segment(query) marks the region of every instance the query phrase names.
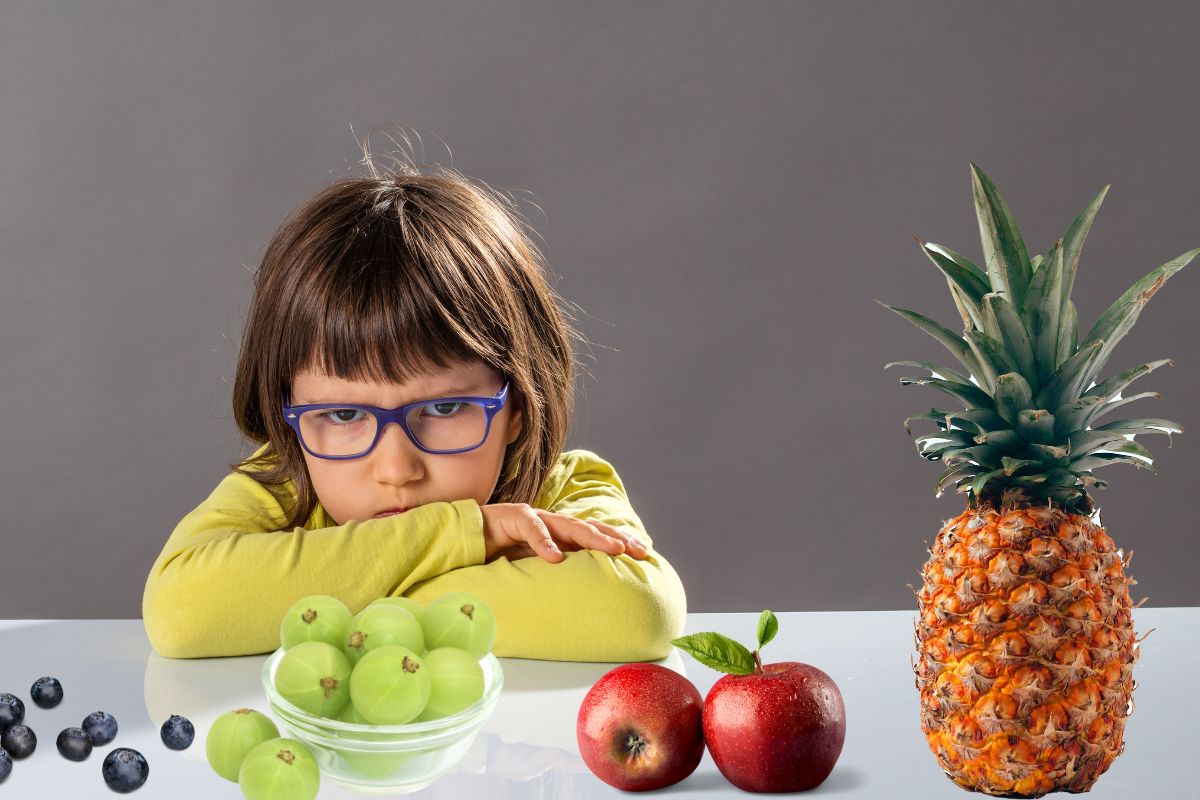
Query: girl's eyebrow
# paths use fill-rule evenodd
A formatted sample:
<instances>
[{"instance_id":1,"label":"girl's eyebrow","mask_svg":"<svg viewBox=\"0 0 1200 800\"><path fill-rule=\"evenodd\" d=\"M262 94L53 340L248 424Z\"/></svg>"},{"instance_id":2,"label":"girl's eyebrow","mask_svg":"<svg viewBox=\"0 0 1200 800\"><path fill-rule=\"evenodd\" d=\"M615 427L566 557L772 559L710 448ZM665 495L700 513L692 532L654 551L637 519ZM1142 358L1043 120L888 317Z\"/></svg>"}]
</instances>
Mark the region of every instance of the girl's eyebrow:
<instances>
[{"instance_id":1,"label":"girl's eyebrow","mask_svg":"<svg viewBox=\"0 0 1200 800\"><path fill-rule=\"evenodd\" d=\"M416 402L421 399L430 399L439 397L458 396L466 396L478 391L478 383L473 383L466 386L456 387L450 387L443 390L434 395L421 398L414 398L406 402ZM345 402L350 405L373 405L369 403L362 403L351 401L345 401L333 399L308 399L298 401L297 405L304 405ZM408 403L401 403L402 406Z\"/></svg>"}]
</instances>

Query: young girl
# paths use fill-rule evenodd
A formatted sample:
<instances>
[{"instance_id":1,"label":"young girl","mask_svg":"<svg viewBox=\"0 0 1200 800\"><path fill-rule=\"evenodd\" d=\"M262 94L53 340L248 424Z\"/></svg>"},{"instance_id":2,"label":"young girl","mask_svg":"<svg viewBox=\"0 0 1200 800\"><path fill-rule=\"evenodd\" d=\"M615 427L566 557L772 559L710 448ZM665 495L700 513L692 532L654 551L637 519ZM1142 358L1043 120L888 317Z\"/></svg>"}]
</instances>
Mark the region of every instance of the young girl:
<instances>
[{"instance_id":1,"label":"young girl","mask_svg":"<svg viewBox=\"0 0 1200 800\"><path fill-rule=\"evenodd\" d=\"M143 597L143 620L151 646L163 656L179 658L257 654L278 648L280 618L303 595L332 594L356 612L378 597L403 594L425 604L450 591L472 591L495 612L498 632L493 651L499 657L618 662L665 658L683 627L687 599L677 573L654 548L613 466L586 449L562 452L572 413L574 370L569 328L544 277L540 255L501 197L446 168L427 176L407 164L382 176L366 155L370 175L331 183L288 216L270 240L258 269L233 390L234 415L241 434L259 445L173 531L149 573Z\"/></svg>"}]
</instances>

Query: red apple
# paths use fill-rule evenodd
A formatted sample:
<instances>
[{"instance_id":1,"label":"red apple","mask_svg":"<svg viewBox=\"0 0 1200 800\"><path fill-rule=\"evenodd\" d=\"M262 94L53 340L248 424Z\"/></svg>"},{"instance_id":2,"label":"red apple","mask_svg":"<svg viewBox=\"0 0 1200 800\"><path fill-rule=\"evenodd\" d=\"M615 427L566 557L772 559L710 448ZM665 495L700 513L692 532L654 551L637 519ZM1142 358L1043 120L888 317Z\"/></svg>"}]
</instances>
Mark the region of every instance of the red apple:
<instances>
[{"instance_id":1,"label":"red apple","mask_svg":"<svg viewBox=\"0 0 1200 800\"><path fill-rule=\"evenodd\" d=\"M753 792L790 792L811 789L822 783L831 772L841 752L845 736L845 706L839 690L828 674L810 665L797 662L782 662L763 665L750 674L726 674L713 685L704 702L702 727L706 744L720 772L736 787Z\"/></svg>"},{"instance_id":2,"label":"red apple","mask_svg":"<svg viewBox=\"0 0 1200 800\"><path fill-rule=\"evenodd\" d=\"M625 791L653 790L674 784L689 776L697 767L703 755L705 745L701 720L703 701L696 687L684 676L660 665L647 663L630 663L612 669L598 680L586 694L577 716L577 739L582 759L596 776L610 785Z\"/></svg>"}]
</instances>

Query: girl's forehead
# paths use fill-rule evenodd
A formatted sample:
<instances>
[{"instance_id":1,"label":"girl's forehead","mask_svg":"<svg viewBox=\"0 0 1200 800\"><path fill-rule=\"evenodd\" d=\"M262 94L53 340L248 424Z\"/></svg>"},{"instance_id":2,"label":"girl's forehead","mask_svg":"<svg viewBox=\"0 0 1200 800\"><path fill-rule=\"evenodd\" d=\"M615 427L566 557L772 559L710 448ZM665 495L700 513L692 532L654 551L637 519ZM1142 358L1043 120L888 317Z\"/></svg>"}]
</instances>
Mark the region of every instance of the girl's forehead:
<instances>
[{"instance_id":1,"label":"girl's forehead","mask_svg":"<svg viewBox=\"0 0 1200 800\"><path fill-rule=\"evenodd\" d=\"M457 364L445 369L422 370L405 382L366 379L362 380L353 380L330 375L320 370L304 369L297 373L292 382L293 392L314 403L307 395L320 393L331 394L392 395L399 393L409 396L473 390L488 382L494 371L481 361L474 363Z\"/></svg>"}]
</instances>

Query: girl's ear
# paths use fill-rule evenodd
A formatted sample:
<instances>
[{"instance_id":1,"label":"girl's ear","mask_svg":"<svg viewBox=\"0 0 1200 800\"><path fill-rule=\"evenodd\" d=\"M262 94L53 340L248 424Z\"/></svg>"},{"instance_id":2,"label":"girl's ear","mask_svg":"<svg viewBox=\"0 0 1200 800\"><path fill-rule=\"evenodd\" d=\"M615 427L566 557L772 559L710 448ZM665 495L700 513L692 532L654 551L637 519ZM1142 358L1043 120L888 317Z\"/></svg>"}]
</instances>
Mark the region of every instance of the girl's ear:
<instances>
[{"instance_id":1,"label":"girl's ear","mask_svg":"<svg viewBox=\"0 0 1200 800\"><path fill-rule=\"evenodd\" d=\"M508 424L508 435L506 439L506 445L510 445L519 437L522 427L522 418L520 409L514 409Z\"/></svg>"}]
</instances>

